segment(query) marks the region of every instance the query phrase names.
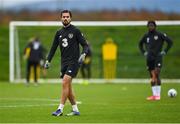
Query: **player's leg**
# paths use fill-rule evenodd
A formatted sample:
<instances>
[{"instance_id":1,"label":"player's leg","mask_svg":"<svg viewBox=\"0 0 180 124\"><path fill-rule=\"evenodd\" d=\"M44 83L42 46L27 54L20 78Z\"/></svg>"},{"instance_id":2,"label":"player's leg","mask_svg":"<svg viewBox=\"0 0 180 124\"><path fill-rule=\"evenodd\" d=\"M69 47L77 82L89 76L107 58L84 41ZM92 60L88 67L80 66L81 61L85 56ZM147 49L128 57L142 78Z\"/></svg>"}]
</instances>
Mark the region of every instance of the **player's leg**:
<instances>
[{"instance_id":1,"label":"player's leg","mask_svg":"<svg viewBox=\"0 0 180 124\"><path fill-rule=\"evenodd\" d=\"M161 92L161 82L160 75L162 64L162 56L158 56L156 59L155 69L156 77L156 97L157 95L156 99L159 100L160 100Z\"/></svg>"},{"instance_id":2,"label":"player's leg","mask_svg":"<svg viewBox=\"0 0 180 124\"><path fill-rule=\"evenodd\" d=\"M67 116L80 115L80 113L76 102L74 93L72 87L72 85L70 85L69 90L69 94L68 98L72 106L72 112L68 113Z\"/></svg>"},{"instance_id":3,"label":"player's leg","mask_svg":"<svg viewBox=\"0 0 180 124\"><path fill-rule=\"evenodd\" d=\"M155 60L153 60L147 59L147 68L150 74L151 79L150 83L151 82L152 96L147 97L147 100L154 100L154 99L156 95L156 86L155 88L156 84L156 79L155 66Z\"/></svg>"},{"instance_id":4,"label":"player's leg","mask_svg":"<svg viewBox=\"0 0 180 124\"><path fill-rule=\"evenodd\" d=\"M27 65L26 74L26 83L29 83L30 77L30 71L31 65L29 61L27 61Z\"/></svg>"},{"instance_id":5,"label":"player's leg","mask_svg":"<svg viewBox=\"0 0 180 124\"><path fill-rule=\"evenodd\" d=\"M78 72L79 66L77 65L70 65L67 70L66 73L70 78L71 76L71 80L69 86L69 91L68 98L72 106L72 112L66 115L69 115L67 116L76 115L80 115L80 113L76 103L75 97L72 86L72 78L76 77L76 76Z\"/></svg>"},{"instance_id":6,"label":"player's leg","mask_svg":"<svg viewBox=\"0 0 180 124\"><path fill-rule=\"evenodd\" d=\"M61 103L62 98L60 99L60 103L57 110L51 114L54 116L59 116L63 115L63 110L65 102ZM60 76L62 79L62 91L61 91L63 95L64 90L63 92L64 89L63 88L63 82L65 84L66 77L65 74L66 71L68 66L63 66L62 64L61 71L61 76ZM63 97L64 99L64 95ZM66 80L66 82L67 82L67 81ZM65 85L64 86L65 88ZM67 100L67 97L66 98ZM66 100L64 100L64 101L65 101Z\"/></svg>"},{"instance_id":7,"label":"player's leg","mask_svg":"<svg viewBox=\"0 0 180 124\"><path fill-rule=\"evenodd\" d=\"M69 93L68 98L71 104L71 105L75 105L76 103L75 99L75 95L72 88L72 85L70 85L69 88Z\"/></svg>"},{"instance_id":8,"label":"player's leg","mask_svg":"<svg viewBox=\"0 0 180 124\"><path fill-rule=\"evenodd\" d=\"M160 101L161 91L161 85L160 72L160 68L155 68L156 78L156 99L159 99Z\"/></svg>"},{"instance_id":9,"label":"player's leg","mask_svg":"<svg viewBox=\"0 0 180 124\"><path fill-rule=\"evenodd\" d=\"M33 64L34 72L34 82L37 83L37 63L34 62Z\"/></svg>"},{"instance_id":10,"label":"player's leg","mask_svg":"<svg viewBox=\"0 0 180 124\"><path fill-rule=\"evenodd\" d=\"M70 85L69 90L69 94L68 98L72 106L72 112L66 115L69 116L76 115L80 115L80 113L76 102L74 92L73 93L72 85Z\"/></svg>"},{"instance_id":11,"label":"player's leg","mask_svg":"<svg viewBox=\"0 0 180 124\"><path fill-rule=\"evenodd\" d=\"M72 77L66 74L65 74L63 78L62 85L62 92L61 99L60 103L64 105L69 95L69 88L71 84L72 78Z\"/></svg>"},{"instance_id":12,"label":"player's leg","mask_svg":"<svg viewBox=\"0 0 180 124\"><path fill-rule=\"evenodd\" d=\"M69 87L71 83L72 79L71 76L65 74L63 77L62 83L62 87L61 96L60 103L58 107L57 111L53 112L52 115L55 116L61 116L63 113L63 109L67 99L69 95Z\"/></svg>"}]
</instances>

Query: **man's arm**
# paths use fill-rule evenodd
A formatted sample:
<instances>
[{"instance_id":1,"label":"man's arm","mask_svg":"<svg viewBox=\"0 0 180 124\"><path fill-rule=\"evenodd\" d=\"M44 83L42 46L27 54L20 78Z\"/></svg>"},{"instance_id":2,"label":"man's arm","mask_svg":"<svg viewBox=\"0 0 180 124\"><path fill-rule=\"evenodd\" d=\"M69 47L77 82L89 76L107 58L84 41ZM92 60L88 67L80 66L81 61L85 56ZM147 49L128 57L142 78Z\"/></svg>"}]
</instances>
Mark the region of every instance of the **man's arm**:
<instances>
[{"instance_id":1,"label":"man's arm","mask_svg":"<svg viewBox=\"0 0 180 124\"><path fill-rule=\"evenodd\" d=\"M81 30L77 29L77 38L82 47L83 47L82 54L84 53L87 54L88 52L89 47L84 37L80 31Z\"/></svg>"},{"instance_id":2,"label":"man's arm","mask_svg":"<svg viewBox=\"0 0 180 124\"><path fill-rule=\"evenodd\" d=\"M139 42L139 48L140 50L143 55L147 54L144 48L145 39L145 35L144 35Z\"/></svg>"},{"instance_id":3,"label":"man's arm","mask_svg":"<svg viewBox=\"0 0 180 124\"><path fill-rule=\"evenodd\" d=\"M56 32L56 34L54 38L54 40L49 53L47 59L48 62L51 62L52 59L59 44L58 37L58 32Z\"/></svg>"},{"instance_id":4,"label":"man's arm","mask_svg":"<svg viewBox=\"0 0 180 124\"><path fill-rule=\"evenodd\" d=\"M82 52L78 60L78 63L81 65L85 59L86 54L87 55L89 47L84 37L80 31L81 30L77 29L77 39L79 43L80 43L83 48Z\"/></svg>"},{"instance_id":5,"label":"man's arm","mask_svg":"<svg viewBox=\"0 0 180 124\"><path fill-rule=\"evenodd\" d=\"M172 40L165 34L162 34L162 37L165 42L166 40L167 46L163 51L166 53L164 54L166 54L172 46L173 44Z\"/></svg>"}]
</instances>

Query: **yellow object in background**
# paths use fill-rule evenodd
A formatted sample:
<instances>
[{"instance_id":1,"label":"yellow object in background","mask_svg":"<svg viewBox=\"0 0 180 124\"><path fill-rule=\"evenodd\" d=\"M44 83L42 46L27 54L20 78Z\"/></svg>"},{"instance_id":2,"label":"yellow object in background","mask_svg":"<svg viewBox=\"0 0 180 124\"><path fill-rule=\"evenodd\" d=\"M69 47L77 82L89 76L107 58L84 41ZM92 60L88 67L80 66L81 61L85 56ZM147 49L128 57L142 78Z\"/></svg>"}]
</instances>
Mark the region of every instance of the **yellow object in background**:
<instances>
[{"instance_id":1,"label":"yellow object in background","mask_svg":"<svg viewBox=\"0 0 180 124\"><path fill-rule=\"evenodd\" d=\"M111 79L116 78L116 69L117 53L117 45L113 42L112 38L108 38L105 42L102 47L103 65L103 74L105 79Z\"/></svg>"},{"instance_id":2,"label":"yellow object in background","mask_svg":"<svg viewBox=\"0 0 180 124\"><path fill-rule=\"evenodd\" d=\"M34 81L34 77L35 79L34 74L34 68L35 67L31 66L30 71L30 81ZM36 71L37 77L37 81L40 77L40 66L37 66L37 71L36 69L37 73Z\"/></svg>"},{"instance_id":3,"label":"yellow object in background","mask_svg":"<svg viewBox=\"0 0 180 124\"><path fill-rule=\"evenodd\" d=\"M103 56L103 60L116 60L117 58L117 45L115 44L111 38L108 38L105 43L104 45L103 43L102 50Z\"/></svg>"},{"instance_id":4,"label":"yellow object in background","mask_svg":"<svg viewBox=\"0 0 180 124\"><path fill-rule=\"evenodd\" d=\"M25 57L26 59L29 58L31 49L28 47L27 47L25 51Z\"/></svg>"}]
</instances>

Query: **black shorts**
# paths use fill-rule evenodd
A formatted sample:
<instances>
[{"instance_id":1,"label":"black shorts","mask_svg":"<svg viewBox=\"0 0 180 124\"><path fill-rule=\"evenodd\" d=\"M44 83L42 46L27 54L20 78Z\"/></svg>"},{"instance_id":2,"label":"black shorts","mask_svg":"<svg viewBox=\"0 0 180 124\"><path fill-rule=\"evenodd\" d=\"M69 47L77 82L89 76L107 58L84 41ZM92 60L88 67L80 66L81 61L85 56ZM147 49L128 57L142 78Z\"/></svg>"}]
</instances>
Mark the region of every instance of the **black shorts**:
<instances>
[{"instance_id":1,"label":"black shorts","mask_svg":"<svg viewBox=\"0 0 180 124\"><path fill-rule=\"evenodd\" d=\"M77 64L71 64L69 65L62 65L61 70L61 76L59 77L63 78L65 74L66 74L72 77L72 78L76 77L77 74L79 69L79 65Z\"/></svg>"},{"instance_id":2,"label":"black shorts","mask_svg":"<svg viewBox=\"0 0 180 124\"><path fill-rule=\"evenodd\" d=\"M159 56L155 57L147 57L147 70L149 70L150 71L155 69L156 68L161 68L162 66L162 56Z\"/></svg>"}]
</instances>

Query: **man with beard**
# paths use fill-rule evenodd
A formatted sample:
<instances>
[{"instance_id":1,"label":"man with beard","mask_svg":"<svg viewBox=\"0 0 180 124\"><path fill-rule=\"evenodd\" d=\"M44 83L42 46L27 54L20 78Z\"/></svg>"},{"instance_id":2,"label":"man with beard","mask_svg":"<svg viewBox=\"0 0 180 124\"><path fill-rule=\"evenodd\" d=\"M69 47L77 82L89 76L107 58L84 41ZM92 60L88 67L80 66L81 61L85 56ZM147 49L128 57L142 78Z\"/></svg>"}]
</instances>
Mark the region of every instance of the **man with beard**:
<instances>
[{"instance_id":1,"label":"man with beard","mask_svg":"<svg viewBox=\"0 0 180 124\"><path fill-rule=\"evenodd\" d=\"M69 100L72 106L72 112L66 115L69 115L67 116L76 115L80 115L75 99L75 96L72 89L72 79L77 75L79 67L82 63L83 62L88 51L88 45L85 39L79 29L78 29L73 25L71 24L71 20L72 16L71 11L67 10L63 10L61 13L61 19L63 26L60 30L57 31L55 35L54 40L49 53L45 64L45 68L48 69L51 61L58 46L59 44L61 55L61 71L62 85L62 89L60 103L57 110L51 114L54 116L60 116L63 114L63 110L65 103L67 99ZM83 48L81 55L80 56L80 52L79 43Z\"/></svg>"}]
</instances>

